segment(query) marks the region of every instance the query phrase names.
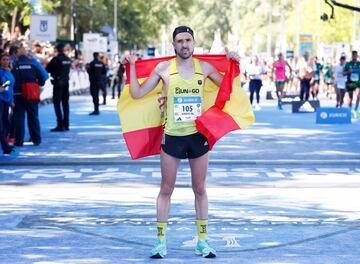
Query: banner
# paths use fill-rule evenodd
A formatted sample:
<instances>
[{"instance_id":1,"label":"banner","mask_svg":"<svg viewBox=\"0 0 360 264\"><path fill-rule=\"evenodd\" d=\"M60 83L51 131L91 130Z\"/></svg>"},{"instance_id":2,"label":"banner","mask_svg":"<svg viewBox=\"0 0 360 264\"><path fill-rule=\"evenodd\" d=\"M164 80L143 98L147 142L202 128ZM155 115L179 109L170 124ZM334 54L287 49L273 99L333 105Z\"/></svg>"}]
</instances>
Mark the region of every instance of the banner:
<instances>
[{"instance_id":1,"label":"banner","mask_svg":"<svg viewBox=\"0 0 360 264\"><path fill-rule=\"evenodd\" d=\"M320 107L322 108L317 108L316 115L316 123L319 124L350 124L351 122L351 112L349 108L344 108L324 107Z\"/></svg>"},{"instance_id":2,"label":"banner","mask_svg":"<svg viewBox=\"0 0 360 264\"><path fill-rule=\"evenodd\" d=\"M292 101L292 112L295 113L314 113L319 106L320 108L320 102L318 101Z\"/></svg>"}]
</instances>

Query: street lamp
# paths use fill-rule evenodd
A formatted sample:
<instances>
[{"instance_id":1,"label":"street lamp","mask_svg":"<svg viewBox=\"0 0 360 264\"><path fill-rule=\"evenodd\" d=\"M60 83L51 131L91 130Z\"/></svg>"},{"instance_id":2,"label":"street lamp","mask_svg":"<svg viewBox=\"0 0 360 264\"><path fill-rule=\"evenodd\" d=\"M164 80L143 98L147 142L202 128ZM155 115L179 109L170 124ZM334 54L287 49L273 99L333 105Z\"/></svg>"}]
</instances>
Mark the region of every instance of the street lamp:
<instances>
[{"instance_id":1,"label":"street lamp","mask_svg":"<svg viewBox=\"0 0 360 264\"><path fill-rule=\"evenodd\" d=\"M118 31L117 26L117 19L118 5L118 1L116 0L114 0L114 24L113 29L114 27L114 32L115 40L117 40Z\"/></svg>"},{"instance_id":2,"label":"street lamp","mask_svg":"<svg viewBox=\"0 0 360 264\"><path fill-rule=\"evenodd\" d=\"M283 12L272 12L272 8L271 8L269 13L268 28L267 51L267 56L270 57L271 57L272 39L272 18L273 16L280 17L280 25L279 23L280 30L279 28L280 36L280 51L284 53L286 48L286 37L284 21L285 21Z\"/></svg>"},{"instance_id":3,"label":"street lamp","mask_svg":"<svg viewBox=\"0 0 360 264\"><path fill-rule=\"evenodd\" d=\"M77 44L77 29L76 16L77 18L76 9L76 0L71 0L71 15L72 13L71 20L71 33L70 31L71 36L71 40L74 41L74 46L76 50L78 49Z\"/></svg>"}]
</instances>

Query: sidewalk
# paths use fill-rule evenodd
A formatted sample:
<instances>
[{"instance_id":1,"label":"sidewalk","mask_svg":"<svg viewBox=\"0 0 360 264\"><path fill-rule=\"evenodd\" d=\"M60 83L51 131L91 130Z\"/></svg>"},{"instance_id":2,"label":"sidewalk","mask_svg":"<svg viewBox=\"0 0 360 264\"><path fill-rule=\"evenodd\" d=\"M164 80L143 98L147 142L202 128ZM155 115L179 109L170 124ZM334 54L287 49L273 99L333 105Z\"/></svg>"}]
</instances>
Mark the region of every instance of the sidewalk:
<instances>
[{"instance_id":1,"label":"sidewalk","mask_svg":"<svg viewBox=\"0 0 360 264\"><path fill-rule=\"evenodd\" d=\"M186 161L180 164L175 191L173 195L168 230L168 256L163 260L151 260L148 256L156 235L155 224L155 205L161 176L158 155L137 161L131 160L125 147L115 106L116 100L108 100L108 105L100 106L100 116L88 116L92 109L90 95L71 96L71 123L69 132L51 133L50 129L55 126L55 117L52 104L42 106L40 111L43 140L41 146L35 147L30 143L21 148L19 158L0 156L0 264L82 264L181 263L308 264L359 264L360 250L360 184L360 158L359 119L348 125L315 125L315 114L291 114L289 105L282 111L278 111L274 101L263 101L262 110L255 113L257 122L248 129L231 133L219 142L211 154L207 183L209 199L209 241L217 249L218 257L212 260L197 257L194 253L196 237L194 202L189 168Z\"/></svg>"}]
</instances>

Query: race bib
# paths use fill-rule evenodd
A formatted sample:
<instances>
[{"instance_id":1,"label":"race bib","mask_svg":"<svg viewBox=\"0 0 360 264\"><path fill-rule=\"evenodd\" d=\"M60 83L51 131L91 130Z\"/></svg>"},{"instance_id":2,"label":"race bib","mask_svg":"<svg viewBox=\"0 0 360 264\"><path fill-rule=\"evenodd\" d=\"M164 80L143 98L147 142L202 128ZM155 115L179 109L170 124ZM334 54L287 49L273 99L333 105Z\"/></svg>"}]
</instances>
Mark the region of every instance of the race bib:
<instances>
[{"instance_id":1,"label":"race bib","mask_svg":"<svg viewBox=\"0 0 360 264\"><path fill-rule=\"evenodd\" d=\"M315 80L320 80L320 75L319 74L315 74L314 79Z\"/></svg>"},{"instance_id":2,"label":"race bib","mask_svg":"<svg viewBox=\"0 0 360 264\"><path fill-rule=\"evenodd\" d=\"M181 96L177 97L174 97L174 118L175 122L190 122L196 120L201 114L201 108L202 104L200 96L186 96L182 97Z\"/></svg>"},{"instance_id":3,"label":"race bib","mask_svg":"<svg viewBox=\"0 0 360 264\"><path fill-rule=\"evenodd\" d=\"M346 87L346 81L343 79L339 79L336 84L337 88L340 89L345 89Z\"/></svg>"},{"instance_id":4,"label":"race bib","mask_svg":"<svg viewBox=\"0 0 360 264\"><path fill-rule=\"evenodd\" d=\"M354 82L358 82L359 80L359 74L357 73L351 73L350 78L351 81Z\"/></svg>"}]
</instances>

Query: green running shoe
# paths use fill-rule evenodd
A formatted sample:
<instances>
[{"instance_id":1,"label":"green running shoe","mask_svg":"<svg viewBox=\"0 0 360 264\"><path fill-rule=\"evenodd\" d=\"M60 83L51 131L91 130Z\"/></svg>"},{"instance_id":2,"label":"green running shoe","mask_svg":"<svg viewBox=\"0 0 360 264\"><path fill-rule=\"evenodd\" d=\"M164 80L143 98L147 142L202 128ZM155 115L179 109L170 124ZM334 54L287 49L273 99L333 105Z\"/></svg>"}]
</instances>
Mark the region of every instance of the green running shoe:
<instances>
[{"instance_id":1,"label":"green running shoe","mask_svg":"<svg viewBox=\"0 0 360 264\"><path fill-rule=\"evenodd\" d=\"M355 119L359 118L359 111L356 111L356 109L353 113L353 115Z\"/></svg>"},{"instance_id":2,"label":"green running shoe","mask_svg":"<svg viewBox=\"0 0 360 264\"><path fill-rule=\"evenodd\" d=\"M209 244L208 240L198 240L195 250L196 255L202 256L205 258L214 258L216 257L216 253L215 249L212 248Z\"/></svg>"},{"instance_id":3,"label":"green running shoe","mask_svg":"<svg viewBox=\"0 0 360 264\"><path fill-rule=\"evenodd\" d=\"M162 240L158 239L155 243L155 244L151 251L151 255L150 258L158 259L163 258L164 258L167 253L167 251L166 240Z\"/></svg>"}]
</instances>

